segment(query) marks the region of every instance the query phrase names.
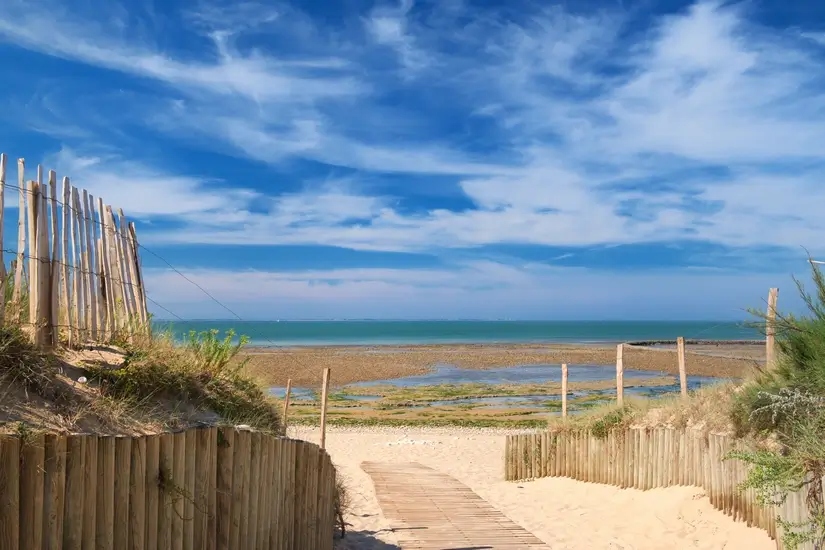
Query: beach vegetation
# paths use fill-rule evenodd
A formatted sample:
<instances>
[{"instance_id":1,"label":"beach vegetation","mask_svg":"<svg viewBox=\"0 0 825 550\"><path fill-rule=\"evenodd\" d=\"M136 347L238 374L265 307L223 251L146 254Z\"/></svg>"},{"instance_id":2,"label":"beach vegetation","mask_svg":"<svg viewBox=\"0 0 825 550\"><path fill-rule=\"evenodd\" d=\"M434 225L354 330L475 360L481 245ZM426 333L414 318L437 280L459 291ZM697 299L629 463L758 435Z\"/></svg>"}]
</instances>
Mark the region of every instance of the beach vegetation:
<instances>
[{"instance_id":1,"label":"beach vegetation","mask_svg":"<svg viewBox=\"0 0 825 550\"><path fill-rule=\"evenodd\" d=\"M775 361L745 384L733 397L730 415L738 436L755 438L763 443L731 455L752 465L745 486L755 489L761 501L780 505L791 492L806 491L810 519L800 524L790 524L780 520L784 547L792 550L805 543L812 543L818 548L825 544L825 513L821 481L825 471L825 277L817 265L811 262L814 291L809 294L802 283L796 280L798 290L807 308L807 313L803 316L777 314L775 323L777 352ZM768 319L765 311L753 311L760 319Z\"/></svg>"}]
</instances>

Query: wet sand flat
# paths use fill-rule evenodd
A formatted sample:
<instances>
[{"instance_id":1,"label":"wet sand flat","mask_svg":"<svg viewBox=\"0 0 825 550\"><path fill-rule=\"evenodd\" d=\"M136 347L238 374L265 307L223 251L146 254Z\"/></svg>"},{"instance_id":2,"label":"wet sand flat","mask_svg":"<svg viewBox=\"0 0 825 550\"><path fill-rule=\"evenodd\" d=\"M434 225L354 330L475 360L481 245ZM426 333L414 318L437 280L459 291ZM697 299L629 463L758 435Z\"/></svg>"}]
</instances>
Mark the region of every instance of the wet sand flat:
<instances>
[{"instance_id":1,"label":"wet sand flat","mask_svg":"<svg viewBox=\"0 0 825 550\"><path fill-rule=\"evenodd\" d=\"M445 344L412 346L342 346L291 348L254 348L247 350L243 357L248 360L246 372L268 386L284 386L289 378L295 387L313 387L320 383L323 369L327 367L332 368L332 385L337 386L358 382L389 379L424 374L431 371L435 365L446 364L468 369L486 369L526 365L567 363L573 368L577 365L616 365L616 345L546 344ZM687 345L686 368L689 375L734 378L742 377L764 362L764 345L736 343L714 344ZM638 346L626 345L624 351L624 369L678 374L676 345Z\"/></svg>"}]
</instances>

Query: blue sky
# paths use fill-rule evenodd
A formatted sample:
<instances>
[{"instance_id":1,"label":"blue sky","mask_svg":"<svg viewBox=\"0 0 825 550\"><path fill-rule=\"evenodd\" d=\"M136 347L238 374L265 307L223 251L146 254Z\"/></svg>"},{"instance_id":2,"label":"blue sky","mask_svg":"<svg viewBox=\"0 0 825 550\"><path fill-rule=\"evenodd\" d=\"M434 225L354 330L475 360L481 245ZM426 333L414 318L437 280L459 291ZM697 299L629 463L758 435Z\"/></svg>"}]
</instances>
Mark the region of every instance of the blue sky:
<instances>
[{"instance_id":1,"label":"blue sky","mask_svg":"<svg viewBox=\"0 0 825 550\"><path fill-rule=\"evenodd\" d=\"M1 0L0 58L6 76L0 150L56 170L137 220L140 240L246 319L370 317L605 319L741 319L744 307L763 305L769 286L780 286L780 305L796 309L790 274L806 275L805 251L825 255L825 4L818 0L699 3L628 0L549 3L446 0L435 2L278 2L106 0ZM150 297L182 317L224 318L229 314L153 256L143 254Z\"/></svg>"}]
</instances>

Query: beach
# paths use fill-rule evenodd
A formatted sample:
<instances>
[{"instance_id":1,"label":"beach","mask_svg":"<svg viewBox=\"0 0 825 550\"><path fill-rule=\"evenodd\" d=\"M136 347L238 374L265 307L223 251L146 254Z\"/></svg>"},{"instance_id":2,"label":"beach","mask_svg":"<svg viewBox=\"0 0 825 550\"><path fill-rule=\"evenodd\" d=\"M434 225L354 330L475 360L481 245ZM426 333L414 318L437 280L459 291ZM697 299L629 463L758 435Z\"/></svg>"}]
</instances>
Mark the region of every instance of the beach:
<instances>
[{"instance_id":1,"label":"beach","mask_svg":"<svg viewBox=\"0 0 825 550\"><path fill-rule=\"evenodd\" d=\"M616 346L603 344L429 344L431 345L333 346L274 348L248 348L240 357L248 362L244 370L265 385L284 387L289 379L295 387L316 387L321 381L323 368L331 368L331 384L335 387L357 382L391 379L428 373L436 365L445 364L467 369L487 369L512 366L546 364L591 365L616 365ZM728 378L740 378L764 362L764 345L730 342L717 344L704 342L686 346L686 368L689 375ZM625 346L623 357L624 369L678 374L676 347L672 345Z\"/></svg>"},{"instance_id":2,"label":"beach","mask_svg":"<svg viewBox=\"0 0 825 550\"><path fill-rule=\"evenodd\" d=\"M594 548L634 550L659 550L663 548L696 548L710 550L773 550L776 546L764 531L734 520L713 508L700 488L680 487L642 491L580 482L564 478L549 478L517 483L503 481L504 430L453 428L330 428L326 435L327 448L339 472L346 482L351 503L345 519L349 524L347 538L338 542L337 550L395 550L399 548L378 504L371 479L359 466L363 461L400 462L417 462L455 477L512 520L532 533L555 550ZM319 429L296 427L290 429L290 436L315 442L319 441Z\"/></svg>"}]
</instances>

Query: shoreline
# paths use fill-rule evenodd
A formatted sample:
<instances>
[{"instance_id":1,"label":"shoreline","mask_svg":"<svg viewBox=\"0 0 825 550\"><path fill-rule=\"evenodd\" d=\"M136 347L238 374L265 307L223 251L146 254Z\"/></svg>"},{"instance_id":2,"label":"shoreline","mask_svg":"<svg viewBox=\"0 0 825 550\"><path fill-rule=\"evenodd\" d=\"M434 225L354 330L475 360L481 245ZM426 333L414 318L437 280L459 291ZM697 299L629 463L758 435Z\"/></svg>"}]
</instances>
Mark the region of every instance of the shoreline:
<instances>
[{"instance_id":1,"label":"shoreline","mask_svg":"<svg viewBox=\"0 0 825 550\"><path fill-rule=\"evenodd\" d=\"M599 340L587 341L565 340L499 341L412 342L362 343L312 343L302 344L292 343L265 345L261 344L251 344L246 347L246 353L266 353L278 350L306 350L349 349L353 350L372 349L384 350L395 349L407 349L452 348L460 347L479 348L489 347L502 348L543 347L594 347L598 348L623 344L636 347L649 347L665 345L676 345L676 339L656 339L652 340ZM765 346L764 340L746 339L733 340L729 339L685 339L686 346L694 345L709 346Z\"/></svg>"},{"instance_id":2,"label":"shoreline","mask_svg":"<svg viewBox=\"0 0 825 550\"><path fill-rule=\"evenodd\" d=\"M483 370L532 365L559 365L566 362L572 369L578 365L615 366L616 347L612 345L550 344L497 344L477 343L472 344L376 345L328 346L289 348L249 348L241 353L240 357L247 360L246 372L268 387L283 387L290 378L294 387L316 387L321 381L323 369L329 367L332 371L331 385L336 388L355 382L388 380L430 373L437 365L451 365L458 368ZM723 378L741 378L764 363L764 343L755 341L712 341L699 340L686 343L687 375ZM624 351L624 369L679 374L675 342L671 345L642 346L628 345Z\"/></svg>"}]
</instances>

